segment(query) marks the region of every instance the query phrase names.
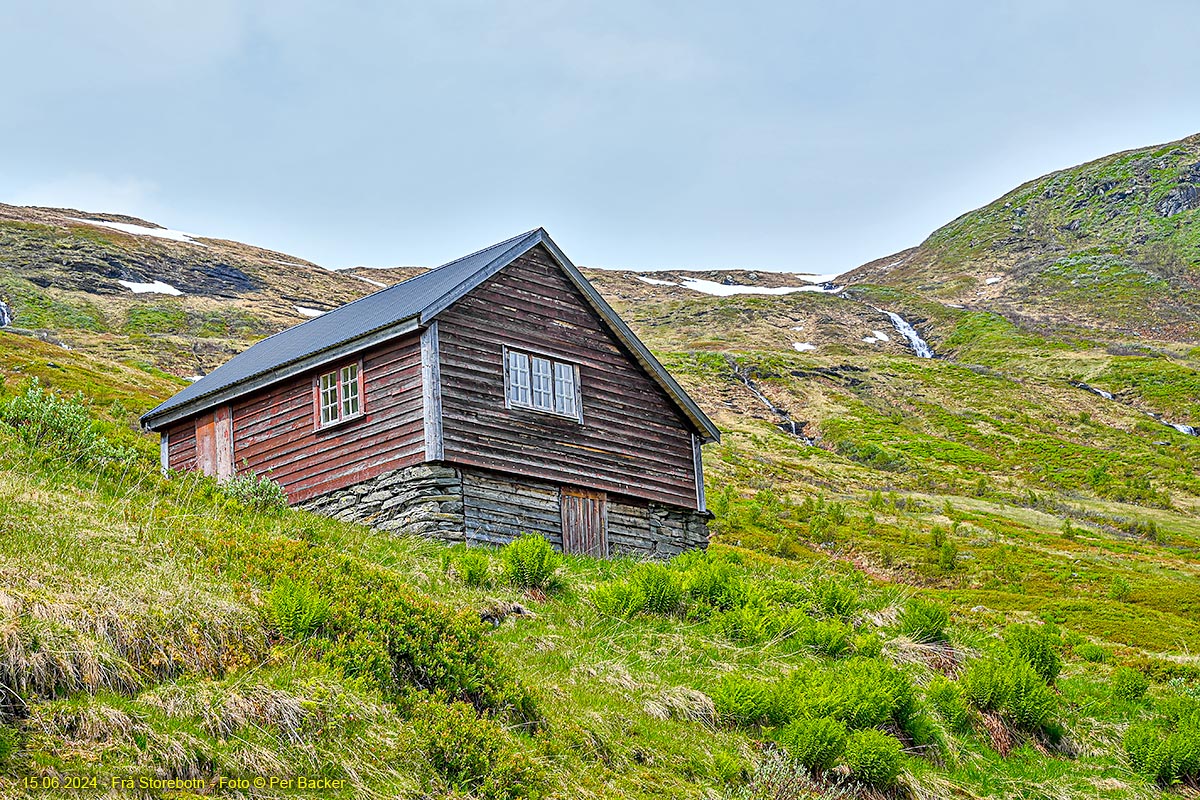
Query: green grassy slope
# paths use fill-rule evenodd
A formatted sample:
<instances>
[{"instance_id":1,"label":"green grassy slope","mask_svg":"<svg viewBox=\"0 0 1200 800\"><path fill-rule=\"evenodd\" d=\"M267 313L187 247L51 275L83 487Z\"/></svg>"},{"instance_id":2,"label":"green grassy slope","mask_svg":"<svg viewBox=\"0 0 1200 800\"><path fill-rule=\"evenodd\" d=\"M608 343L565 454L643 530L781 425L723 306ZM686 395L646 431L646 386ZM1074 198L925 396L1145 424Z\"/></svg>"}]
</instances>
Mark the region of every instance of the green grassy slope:
<instances>
[{"instance_id":1,"label":"green grassy slope","mask_svg":"<svg viewBox=\"0 0 1200 800\"><path fill-rule=\"evenodd\" d=\"M948 302L989 308L1055 326L1076 324L1164 339L1195 341L1200 332L1200 307L1195 298L1200 279L1200 169L1200 135L1175 142L1116 154L1036 179L937 230L917 248L864 266L850 275L856 281L894 285Z\"/></svg>"},{"instance_id":2,"label":"green grassy slope","mask_svg":"<svg viewBox=\"0 0 1200 800\"><path fill-rule=\"evenodd\" d=\"M962 592L975 569L922 572L928 526L939 519L963 566L983 530L1018 539L1043 529L1042 514L989 498L946 506L920 493L799 503L761 473L800 453L752 423L711 460L720 541L709 554L655 569L631 562L567 558L547 593L522 591L505 580L506 552L480 553L391 537L300 512L268 510L233 498L203 478L158 476L152 455L109 399L126 381L88 375L99 432L56 436L54 446L28 447L29 427L0 422L0 683L6 690L0 725L0 775L7 794L72 795L39 787L73 781L85 789L143 776L228 782L302 778L344 783L318 796L782 797L780 785L831 797L866 792L849 777L811 778L785 754L807 758L804 719L817 718L850 735L842 761L868 777L873 763L853 756L876 728L903 750L894 796L1156 797L1160 790L1128 769L1119 742L1126 724L1189 703L1188 681L1167 681L1170 672L1195 676L1187 660L1155 655L1069 624L1046 627L1065 664L1035 730L1012 721L1005 710L971 712L960 696L973 664L1008 658L997 635L1016 614L998 598L1037 595L1037 584ZM1065 563L1076 546L1094 570L1147 548L1090 532L1038 550L1035 560ZM868 578L851 564L858 544L901 533L894 562L913 561L910 587L890 574ZM1157 677L1146 699L1114 696L1108 681L1125 661ZM52 381L77 386L91 359L66 352ZM479 622L479 612L515 603L532 611L491 628ZM911 597L929 597L954 610L947 627ZM1144 623L1153 613L1135 596L1119 601ZM730 475L758 494L715 490ZM268 784L250 796L304 795ZM79 448L94 436L106 450Z\"/></svg>"}]
</instances>

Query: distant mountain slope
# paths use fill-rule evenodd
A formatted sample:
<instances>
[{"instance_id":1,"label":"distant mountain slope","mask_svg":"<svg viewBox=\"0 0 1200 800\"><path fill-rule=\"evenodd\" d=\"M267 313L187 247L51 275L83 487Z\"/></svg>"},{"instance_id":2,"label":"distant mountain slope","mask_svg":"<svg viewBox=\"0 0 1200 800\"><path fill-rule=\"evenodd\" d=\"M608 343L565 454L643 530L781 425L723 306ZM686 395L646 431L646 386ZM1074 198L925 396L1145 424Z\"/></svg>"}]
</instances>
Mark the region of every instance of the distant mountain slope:
<instances>
[{"instance_id":1,"label":"distant mountain slope","mask_svg":"<svg viewBox=\"0 0 1200 800\"><path fill-rule=\"evenodd\" d=\"M991 310L1056 326L1083 325L1160 339L1188 341L1200 336L1200 134L1172 143L1115 154L1030 181L983 208L967 213L936 231L920 246L864 265L845 276L852 283L885 284L950 303Z\"/></svg>"}]
</instances>

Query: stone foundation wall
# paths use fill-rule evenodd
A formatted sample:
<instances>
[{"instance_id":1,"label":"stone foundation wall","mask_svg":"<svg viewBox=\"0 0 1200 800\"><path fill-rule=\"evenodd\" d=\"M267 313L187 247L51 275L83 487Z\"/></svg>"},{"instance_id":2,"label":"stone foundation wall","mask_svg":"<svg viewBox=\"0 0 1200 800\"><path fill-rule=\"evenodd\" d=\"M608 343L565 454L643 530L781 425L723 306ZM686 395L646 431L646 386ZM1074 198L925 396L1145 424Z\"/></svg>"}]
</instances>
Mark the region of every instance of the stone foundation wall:
<instances>
[{"instance_id":1,"label":"stone foundation wall","mask_svg":"<svg viewBox=\"0 0 1200 800\"><path fill-rule=\"evenodd\" d=\"M390 472L304 503L303 508L338 519L363 523L380 531L436 537L454 543L502 545L526 533L542 533L556 548L561 548L560 488L548 483L474 469L462 469L436 464L424 464ZM703 548L708 545L707 514L650 503L637 503L610 498L607 507L607 526L610 554L668 559L688 549Z\"/></svg>"},{"instance_id":2,"label":"stone foundation wall","mask_svg":"<svg viewBox=\"0 0 1200 800\"><path fill-rule=\"evenodd\" d=\"M385 473L375 478L327 494L302 504L302 508L341 520L359 522L378 530L394 533L430 536L453 542L464 542L464 524L462 479L458 469L434 464L422 464Z\"/></svg>"}]
</instances>

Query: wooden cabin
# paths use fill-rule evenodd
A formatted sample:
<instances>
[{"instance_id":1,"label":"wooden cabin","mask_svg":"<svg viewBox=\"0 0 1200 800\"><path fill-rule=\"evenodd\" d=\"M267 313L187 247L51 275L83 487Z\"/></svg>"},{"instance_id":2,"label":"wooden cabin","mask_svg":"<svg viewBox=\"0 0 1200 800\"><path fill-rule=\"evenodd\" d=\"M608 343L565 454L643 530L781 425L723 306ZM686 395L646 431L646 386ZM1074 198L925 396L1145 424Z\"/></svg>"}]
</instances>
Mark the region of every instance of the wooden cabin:
<instances>
[{"instance_id":1,"label":"wooden cabin","mask_svg":"<svg viewBox=\"0 0 1200 800\"><path fill-rule=\"evenodd\" d=\"M720 438L714 425L541 228L471 254L264 339L143 416L143 426L160 433L163 469L198 470L223 480L247 472L270 476L284 488L292 504L387 531L415 533L471 543L504 543L525 532L539 532L565 551L605 556L620 552L664 557L708 542L700 446Z\"/></svg>"}]
</instances>

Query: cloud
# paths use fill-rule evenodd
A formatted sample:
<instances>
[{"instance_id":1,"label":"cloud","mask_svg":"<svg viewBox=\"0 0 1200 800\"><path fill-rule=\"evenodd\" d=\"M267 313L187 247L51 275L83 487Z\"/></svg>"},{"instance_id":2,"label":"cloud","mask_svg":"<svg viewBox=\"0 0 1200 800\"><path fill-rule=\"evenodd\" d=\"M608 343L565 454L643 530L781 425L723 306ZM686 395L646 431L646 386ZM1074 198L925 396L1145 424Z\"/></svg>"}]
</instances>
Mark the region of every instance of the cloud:
<instances>
[{"instance_id":1,"label":"cloud","mask_svg":"<svg viewBox=\"0 0 1200 800\"><path fill-rule=\"evenodd\" d=\"M158 209L154 199L158 187L153 182L134 177L111 177L93 173L76 173L25 186L16 190L11 197L3 199L13 204L58 207L68 207L91 212L107 212L145 216Z\"/></svg>"}]
</instances>

